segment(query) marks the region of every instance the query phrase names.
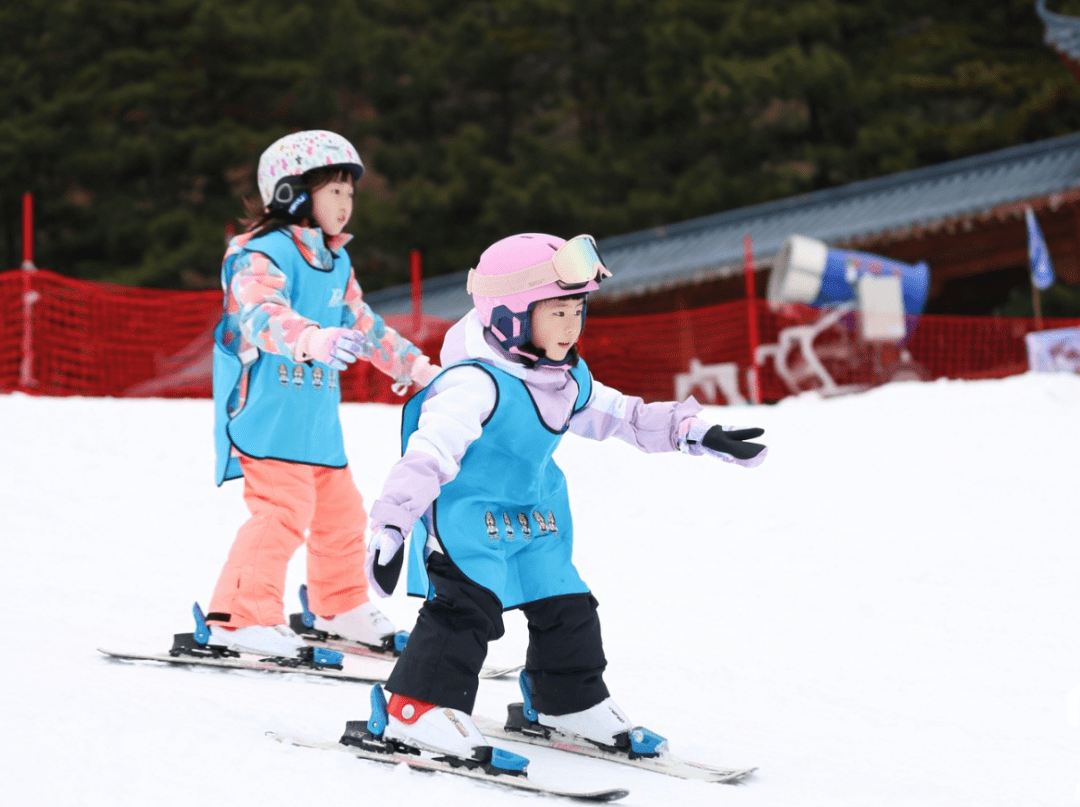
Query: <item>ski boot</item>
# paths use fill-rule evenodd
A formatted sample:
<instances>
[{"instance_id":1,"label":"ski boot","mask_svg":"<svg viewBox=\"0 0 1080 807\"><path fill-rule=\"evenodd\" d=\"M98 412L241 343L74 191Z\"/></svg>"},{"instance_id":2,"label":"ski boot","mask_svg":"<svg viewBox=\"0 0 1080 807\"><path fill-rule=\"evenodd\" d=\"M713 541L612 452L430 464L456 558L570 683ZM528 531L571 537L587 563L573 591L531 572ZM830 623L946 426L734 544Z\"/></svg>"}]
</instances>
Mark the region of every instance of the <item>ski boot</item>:
<instances>
[{"instance_id":1,"label":"ski boot","mask_svg":"<svg viewBox=\"0 0 1080 807\"><path fill-rule=\"evenodd\" d=\"M668 744L665 738L646 728L633 725L627 716L610 697L585 710L562 715L550 715L538 712L532 705L532 687L526 671L522 671L518 679L525 702L509 704L505 731L557 740L560 735L575 740L585 740L608 752L627 755L631 759L659 757L667 754Z\"/></svg>"},{"instance_id":2,"label":"ski boot","mask_svg":"<svg viewBox=\"0 0 1080 807\"><path fill-rule=\"evenodd\" d=\"M290 627L299 635L322 641L333 639L343 640L397 656L404 648L409 635L408 631L396 631L389 619L370 601L342 614L327 618L315 615L309 608L306 583L300 587L299 596L303 612L290 615Z\"/></svg>"},{"instance_id":3,"label":"ski boot","mask_svg":"<svg viewBox=\"0 0 1080 807\"><path fill-rule=\"evenodd\" d=\"M349 721L340 742L345 745L386 753L428 754L438 761L453 765L481 769L490 774L525 776L529 759L491 746L474 724L470 716L463 712L396 695L387 703L382 687L376 683L371 692L372 714L368 721Z\"/></svg>"},{"instance_id":4,"label":"ski boot","mask_svg":"<svg viewBox=\"0 0 1080 807\"><path fill-rule=\"evenodd\" d=\"M276 664L287 667L306 666L342 669L343 654L332 650L310 647L287 626L249 626L237 629L229 629L216 625L208 626L200 606L196 603L192 607L197 629L192 633L175 634L173 646L169 654L173 656L186 655L219 658L236 657L243 653L253 654L271 660Z\"/></svg>"}]
</instances>

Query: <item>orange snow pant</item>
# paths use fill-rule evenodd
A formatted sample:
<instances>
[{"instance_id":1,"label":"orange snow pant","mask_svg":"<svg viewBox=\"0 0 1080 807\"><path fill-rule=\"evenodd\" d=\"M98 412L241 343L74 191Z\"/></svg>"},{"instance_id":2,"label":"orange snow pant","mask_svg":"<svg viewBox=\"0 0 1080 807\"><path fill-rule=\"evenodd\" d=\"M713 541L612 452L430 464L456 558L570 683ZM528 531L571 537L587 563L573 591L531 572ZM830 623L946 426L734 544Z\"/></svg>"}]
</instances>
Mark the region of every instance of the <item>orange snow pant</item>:
<instances>
[{"instance_id":1,"label":"orange snow pant","mask_svg":"<svg viewBox=\"0 0 1080 807\"><path fill-rule=\"evenodd\" d=\"M360 494L347 467L338 469L273 460L239 457L244 476L244 499L252 515L238 532L216 586L207 616L208 621L236 628L257 625L285 625L283 597L288 561L307 537L307 577L309 608L322 617L336 616L369 601L365 564L365 531L367 518Z\"/></svg>"}]
</instances>

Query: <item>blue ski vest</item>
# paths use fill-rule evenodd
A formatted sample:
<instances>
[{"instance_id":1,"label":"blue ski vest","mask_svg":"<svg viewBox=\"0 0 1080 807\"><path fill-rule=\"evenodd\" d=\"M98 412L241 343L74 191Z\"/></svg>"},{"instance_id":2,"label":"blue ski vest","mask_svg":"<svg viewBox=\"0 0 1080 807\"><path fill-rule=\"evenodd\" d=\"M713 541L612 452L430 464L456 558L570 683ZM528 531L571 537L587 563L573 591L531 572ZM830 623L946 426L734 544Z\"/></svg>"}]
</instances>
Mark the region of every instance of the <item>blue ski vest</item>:
<instances>
[{"instance_id":1,"label":"blue ski vest","mask_svg":"<svg viewBox=\"0 0 1080 807\"><path fill-rule=\"evenodd\" d=\"M245 370L233 348L222 343L227 311L215 331L213 377L215 413L216 484L242 475L238 461L229 455L232 444L246 456L339 468L347 465L339 414L340 388L339 372L320 362L295 363L285 355L263 352L246 369L249 378L244 407L235 413L240 381ZM244 250L265 254L287 277L284 293L294 311L324 327L342 326L344 312L344 294L352 273L350 257L343 249L336 253L330 269L319 268L306 262L287 232L277 230L248 241ZM225 261L222 270L223 287L229 289L238 253Z\"/></svg>"},{"instance_id":2,"label":"blue ski vest","mask_svg":"<svg viewBox=\"0 0 1080 807\"><path fill-rule=\"evenodd\" d=\"M429 513L414 526L409 553L408 591L415 596L433 596L425 569L427 537L433 534L448 557L468 578L492 592L507 609L545 598L589 591L572 563L573 529L565 477L551 456L569 425L568 421L558 432L546 427L525 382L491 365L468 361L488 373L497 387L496 405L483 426L482 435L469 446L461 460L459 475L443 486ZM406 402L403 412L402 452L418 424L421 407L431 385ZM579 388L572 412L583 410L591 395L591 375L583 360L569 371Z\"/></svg>"}]
</instances>

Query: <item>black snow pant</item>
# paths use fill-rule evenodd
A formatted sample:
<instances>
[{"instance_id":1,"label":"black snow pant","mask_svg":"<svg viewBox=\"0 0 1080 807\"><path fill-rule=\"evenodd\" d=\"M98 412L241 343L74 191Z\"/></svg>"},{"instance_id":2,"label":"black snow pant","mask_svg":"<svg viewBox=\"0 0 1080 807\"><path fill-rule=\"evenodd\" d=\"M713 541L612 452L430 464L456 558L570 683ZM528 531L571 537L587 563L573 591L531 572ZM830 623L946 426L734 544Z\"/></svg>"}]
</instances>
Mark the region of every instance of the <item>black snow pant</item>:
<instances>
[{"instance_id":1,"label":"black snow pant","mask_svg":"<svg viewBox=\"0 0 1080 807\"><path fill-rule=\"evenodd\" d=\"M424 603L405 648L387 680L387 691L472 714L488 643L504 635L501 603L491 592L468 579L443 553L433 553L426 564L435 595ZM589 593L558 596L522 605L530 634L525 666L531 682L533 707L546 714L558 715L581 711L602 702L609 694L602 675L606 665L595 598Z\"/></svg>"}]
</instances>

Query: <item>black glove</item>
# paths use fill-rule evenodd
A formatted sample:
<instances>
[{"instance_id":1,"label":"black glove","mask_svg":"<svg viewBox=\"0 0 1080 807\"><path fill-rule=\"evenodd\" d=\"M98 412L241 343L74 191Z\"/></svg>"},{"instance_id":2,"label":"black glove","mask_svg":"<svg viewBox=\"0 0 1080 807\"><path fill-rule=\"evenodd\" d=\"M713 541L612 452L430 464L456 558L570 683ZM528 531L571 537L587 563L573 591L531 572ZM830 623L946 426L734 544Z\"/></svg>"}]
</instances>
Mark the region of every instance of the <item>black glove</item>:
<instances>
[{"instance_id":1,"label":"black glove","mask_svg":"<svg viewBox=\"0 0 1080 807\"><path fill-rule=\"evenodd\" d=\"M750 439L759 437L764 434L764 429L758 428L736 429L732 428L726 429L718 425L712 425L698 417L689 417L680 422L678 430L678 447L680 451L696 456L707 454L744 467L755 467L763 462L767 453L767 448L763 444L748 442Z\"/></svg>"},{"instance_id":2,"label":"black glove","mask_svg":"<svg viewBox=\"0 0 1080 807\"><path fill-rule=\"evenodd\" d=\"M374 590L379 596L386 597L391 595L396 587L404 561L404 538L402 532L396 527L388 525L376 526L367 547L366 568L369 580Z\"/></svg>"},{"instance_id":3,"label":"black glove","mask_svg":"<svg viewBox=\"0 0 1080 807\"><path fill-rule=\"evenodd\" d=\"M762 436L765 430L761 428L752 428L725 430L720 426L714 425L706 432L701 441L702 446L706 449L715 453L732 457L736 461L746 461L755 459L766 450L766 445L746 441Z\"/></svg>"}]
</instances>

